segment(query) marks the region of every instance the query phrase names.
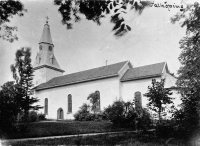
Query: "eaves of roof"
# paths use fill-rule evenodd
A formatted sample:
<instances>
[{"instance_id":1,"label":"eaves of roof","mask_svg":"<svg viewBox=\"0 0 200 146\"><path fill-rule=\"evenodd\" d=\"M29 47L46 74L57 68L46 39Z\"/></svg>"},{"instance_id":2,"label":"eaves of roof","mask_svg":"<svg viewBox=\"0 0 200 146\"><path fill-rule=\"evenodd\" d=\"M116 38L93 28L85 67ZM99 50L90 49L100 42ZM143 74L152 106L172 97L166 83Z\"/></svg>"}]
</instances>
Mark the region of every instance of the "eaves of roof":
<instances>
[{"instance_id":1,"label":"eaves of roof","mask_svg":"<svg viewBox=\"0 0 200 146\"><path fill-rule=\"evenodd\" d=\"M155 77L161 77L163 75L161 74L157 74L153 75L141 76L140 77L132 78L131 78L119 80L122 82L135 80L144 79Z\"/></svg>"},{"instance_id":2,"label":"eaves of roof","mask_svg":"<svg viewBox=\"0 0 200 146\"><path fill-rule=\"evenodd\" d=\"M63 72L61 73L66 72L64 70L56 68L52 66L47 65L43 64L45 65L38 66L33 68L33 70L39 69L40 68L44 68L44 67L52 69L58 71Z\"/></svg>"},{"instance_id":3,"label":"eaves of roof","mask_svg":"<svg viewBox=\"0 0 200 146\"><path fill-rule=\"evenodd\" d=\"M64 86L75 84L80 83L84 83L85 82L97 80L102 79L116 77L118 76L118 74L114 74L114 75L100 77L98 78L93 78L85 80L82 80L74 82L62 84L51 86L41 88L37 88L36 86L36 91L38 91L52 88Z\"/></svg>"}]
</instances>

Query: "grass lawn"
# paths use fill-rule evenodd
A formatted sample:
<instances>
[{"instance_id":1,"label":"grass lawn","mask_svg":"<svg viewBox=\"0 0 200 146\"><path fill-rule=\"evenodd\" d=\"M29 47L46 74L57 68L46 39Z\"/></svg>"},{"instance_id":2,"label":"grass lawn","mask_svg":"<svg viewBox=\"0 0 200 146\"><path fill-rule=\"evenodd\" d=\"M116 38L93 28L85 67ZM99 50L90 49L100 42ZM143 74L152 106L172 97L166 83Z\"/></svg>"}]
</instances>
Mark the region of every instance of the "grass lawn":
<instances>
[{"instance_id":1,"label":"grass lawn","mask_svg":"<svg viewBox=\"0 0 200 146\"><path fill-rule=\"evenodd\" d=\"M30 125L28 127L27 131L15 133L10 134L4 137L4 138L8 139L25 138L43 137L48 136L70 135L76 134L95 133L107 132L120 131L124 131L131 130L133 129L117 128L112 126L112 123L104 121L99 122L89 121L81 121L83 122L75 121L60 121L56 122L52 121L53 122L49 121L48 122L44 122L30 123Z\"/></svg>"},{"instance_id":2,"label":"grass lawn","mask_svg":"<svg viewBox=\"0 0 200 146\"><path fill-rule=\"evenodd\" d=\"M165 146L166 139L159 139L154 136L153 135L153 134L140 135L128 133L123 133L125 134L104 135L90 136L82 137L64 138L52 139L42 140L28 141L3 144L8 145L16 146L33 145L120 145L139 146ZM172 141L166 146L186 146L186 143L185 145L179 141Z\"/></svg>"}]
</instances>

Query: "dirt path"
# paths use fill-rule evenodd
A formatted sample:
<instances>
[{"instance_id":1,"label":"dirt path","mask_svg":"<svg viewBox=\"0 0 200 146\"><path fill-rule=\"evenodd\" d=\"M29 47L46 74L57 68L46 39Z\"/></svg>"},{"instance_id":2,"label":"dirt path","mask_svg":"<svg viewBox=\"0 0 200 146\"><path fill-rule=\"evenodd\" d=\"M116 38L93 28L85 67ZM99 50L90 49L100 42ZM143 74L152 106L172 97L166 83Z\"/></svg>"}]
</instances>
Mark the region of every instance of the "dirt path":
<instances>
[{"instance_id":1,"label":"dirt path","mask_svg":"<svg viewBox=\"0 0 200 146\"><path fill-rule=\"evenodd\" d=\"M25 141L40 140L48 139L63 138L71 137L86 136L93 136L98 135L111 134L115 134L130 133L136 133L136 131L123 131L119 132L112 132L96 133L80 134L73 135L69 135L55 136L44 137L30 138L17 139L1 140L1 141L0 145L1 143L4 144L2 143L13 142Z\"/></svg>"}]
</instances>

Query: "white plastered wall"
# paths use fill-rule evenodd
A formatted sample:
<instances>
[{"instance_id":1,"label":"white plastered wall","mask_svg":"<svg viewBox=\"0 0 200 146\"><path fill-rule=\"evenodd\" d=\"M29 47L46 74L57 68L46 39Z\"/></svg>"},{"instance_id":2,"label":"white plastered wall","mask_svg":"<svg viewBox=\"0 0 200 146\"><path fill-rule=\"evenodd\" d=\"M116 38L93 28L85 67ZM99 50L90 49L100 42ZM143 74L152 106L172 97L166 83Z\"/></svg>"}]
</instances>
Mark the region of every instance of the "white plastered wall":
<instances>
[{"instance_id":1,"label":"white plastered wall","mask_svg":"<svg viewBox=\"0 0 200 146\"><path fill-rule=\"evenodd\" d=\"M36 86L42 83L46 82L55 77L62 76L63 74L64 73L55 70L44 67L42 68L40 68L34 71L34 77L33 82L34 86Z\"/></svg>"},{"instance_id":2,"label":"white plastered wall","mask_svg":"<svg viewBox=\"0 0 200 146\"><path fill-rule=\"evenodd\" d=\"M128 81L124 82L121 83L122 97L124 101L132 101L134 98L134 93L138 91L141 92L142 96L142 106L145 107L148 102L147 97L143 96L143 94L147 93L148 89L148 86L150 86L152 82L152 79L156 79L156 81L160 81L162 79L160 78L165 78L165 88L174 87L176 86L176 78L175 78L165 71L167 70L165 68L163 71L162 77L156 77L144 79ZM172 90L173 94L173 95L170 96L176 99L172 100L177 108L178 106L181 102L180 98L180 94L176 90Z\"/></svg>"},{"instance_id":3,"label":"white plastered wall","mask_svg":"<svg viewBox=\"0 0 200 146\"><path fill-rule=\"evenodd\" d=\"M150 78L146 79L134 80L130 81L122 82L122 97L124 101L133 101L134 97L134 93L138 91L141 92L142 98L142 106L145 107L148 102L146 97L143 96L143 94L147 93L148 89L148 86L151 85L152 79L154 78ZM155 79L159 81L160 81L161 77L156 77Z\"/></svg>"},{"instance_id":4,"label":"white plastered wall","mask_svg":"<svg viewBox=\"0 0 200 146\"><path fill-rule=\"evenodd\" d=\"M46 75L47 73L46 78L47 82L48 81L53 78L56 77L64 75L63 74L63 73L49 68L46 68Z\"/></svg>"},{"instance_id":5,"label":"white plastered wall","mask_svg":"<svg viewBox=\"0 0 200 146\"><path fill-rule=\"evenodd\" d=\"M165 71L163 75L165 79L165 87L168 88L172 87L176 87L176 83L177 79ZM174 101L174 105L178 108L178 104L179 106L181 103L181 94L178 93L178 90L170 90L174 93L170 96L174 98L173 103Z\"/></svg>"},{"instance_id":6,"label":"white plastered wall","mask_svg":"<svg viewBox=\"0 0 200 146\"><path fill-rule=\"evenodd\" d=\"M109 78L98 80L87 82L75 84L67 86L63 86L61 87L48 89L35 92L35 97L39 97L40 101L38 104L44 106L44 102L45 98L48 98L48 113L47 118L52 119L57 119L57 109L62 108L64 112L64 119L71 119L73 118L73 114L78 111L80 106L84 103L89 103L88 99L87 98L89 94L98 90L100 93L100 100L101 110L102 110L114 101L119 98L119 78L117 77L111 77L113 78ZM70 114L67 113L68 107L68 95L71 94L72 96L72 113ZM38 112L40 112L44 113L44 109L42 109Z\"/></svg>"}]
</instances>

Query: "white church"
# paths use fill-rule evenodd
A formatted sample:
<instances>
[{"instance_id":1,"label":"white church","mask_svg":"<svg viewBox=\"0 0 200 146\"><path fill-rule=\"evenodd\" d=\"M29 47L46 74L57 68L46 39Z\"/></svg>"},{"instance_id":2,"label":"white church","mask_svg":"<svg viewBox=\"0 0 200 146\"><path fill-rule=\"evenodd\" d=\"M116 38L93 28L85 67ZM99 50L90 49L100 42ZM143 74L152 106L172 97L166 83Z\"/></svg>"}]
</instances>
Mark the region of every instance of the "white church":
<instances>
[{"instance_id":1,"label":"white church","mask_svg":"<svg viewBox=\"0 0 200 146\"><path fill-rule=\"evenodd\" d=\"M149 84L150 86L153 79L160 80L161 78L165 78L165 87L168 88L175 87L176 79L172 76L169 73L168 67L166 62L164 62L137 67L133 67L131 63L128 61L117 62L117 63L99 67L70 74L63 75L64 71L59 65L57 60L54 54L55 48L51 37L50 28L48 21L44 26L41 38L39 44L39 51L37 54L35 61L33 65L34 69L34 96L39 98L40 100L37 104L45 107L38 112L44 113L48 119L73 119L73 115L79 110L83 103L90 103L87 99L90 93L94 93L95 92L99 93L100 98L99 107L98 105L99 110L102 110L109 105L111 105L115 100L120 99L125 101L129 101L133 100L135 96L141 97L142 106L145 107L147 103L147 98L143 95L147 92ZM175 90L174 91L173 97L179 96ZM138 64L132 63L136 66Z\"/></svg>"}]
</instances>

